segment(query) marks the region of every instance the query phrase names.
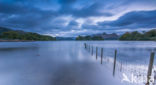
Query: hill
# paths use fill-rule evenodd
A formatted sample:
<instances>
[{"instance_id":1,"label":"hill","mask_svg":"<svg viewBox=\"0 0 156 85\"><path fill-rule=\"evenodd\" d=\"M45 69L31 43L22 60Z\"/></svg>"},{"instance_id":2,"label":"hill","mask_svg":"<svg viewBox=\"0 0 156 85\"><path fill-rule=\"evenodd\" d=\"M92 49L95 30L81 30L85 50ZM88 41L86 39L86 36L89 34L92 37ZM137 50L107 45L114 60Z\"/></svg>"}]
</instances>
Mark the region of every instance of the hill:
<instances>
[{"instance_id":1,"label":"hill","mask_svg":"<svg viewBox=\"0 0 156 85\"><path fill-rule=\"evenodd\" d=\"M0 27L0 41L15 41L13 40L18 41L43 41L56 40L55 37L44 35L39 34L37 33L31 32L27 32L20 30L13 30L8 28L2 27Z\"/></svg>"},{"instance_id":2,"label":"hill","mask_svg":"<svg viewBox=\"0 0 156 85\"><path fill-rule=\"evenodd\" d=\"M105 40L117 40L119 37L116 33L108 34L104 32L105 33L99 34L92 35L94 36L101 37Z\"/></svg>"},{"instance_id":3,"label":"hill","mask_svg":"<svg viewBox=\"0 0 156 85\"><path fill-rule=\"evenodd\" d=\"M75 40L75 37L56 37L56 40Z\"/></svg>"},{"instance_id":4,"label":"hill","mask_svg":"<svg viewBox=\"0 0 156 85\"><path fill-rule=\"evenodd\" d=\"M4 33L2 32L12 31L12 30L4 27L0 27L0 34Z\"/></svg>"},{"instance_id":5,"label":"hill","mask_svg":"<svg viewBox=\"0 0 156 85\"><path fill-rule=\"evenodd\" d=\"M76 37L76 40L117 40L119 37L116 33L108 34L104 32L105 33L91 35L83 36L79 35L81 36Z\"/></svg>"},{"instance_id":6,"label":"hill","mask_svg":"<svg viewBox=\"0 0 156 85\"><path fill-rule=\"evenodd\" d=\"M120 40L134 40L132 41L139 40L156 40L156 29L151 29L153 30L150 30L146 32L145 31L143 32L134 31L132 32L127 32L122 35L119 39Z\"/></svg>"}]
</instances>

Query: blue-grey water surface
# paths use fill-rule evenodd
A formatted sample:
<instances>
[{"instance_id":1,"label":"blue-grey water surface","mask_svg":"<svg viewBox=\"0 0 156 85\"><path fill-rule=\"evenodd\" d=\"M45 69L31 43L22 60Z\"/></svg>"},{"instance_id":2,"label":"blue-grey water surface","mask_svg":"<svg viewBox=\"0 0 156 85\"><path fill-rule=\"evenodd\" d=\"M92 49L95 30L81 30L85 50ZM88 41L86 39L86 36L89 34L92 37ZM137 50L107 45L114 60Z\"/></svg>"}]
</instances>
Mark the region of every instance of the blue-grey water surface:
<instances>
[{"instance_id":1,"label":"blue-grey water surface","mask_svg":"<svg viewBox=\"0 0 156 85\"><path fill-rule=\"evenodd\" d=\"M152 41L48 41L46 42L1 42L0 45L0 85L121 85L119 80L113 80L112 75L111 76L112 71L108 70L98 62L96 61L95 56L96 55L92 56L89 52L84 49L84 43L86 43L92 46L94 46L94 53L95 51L95 47L103 48L104 48L104 56L113 57L114 55L114 50L117 49L118 51L117 55L117 59L124 62L146 64L149 60L149 56L151 51L156 51L156 42ZM99 54L100 56L100 51Z\"/></svg>"}]
</instances>

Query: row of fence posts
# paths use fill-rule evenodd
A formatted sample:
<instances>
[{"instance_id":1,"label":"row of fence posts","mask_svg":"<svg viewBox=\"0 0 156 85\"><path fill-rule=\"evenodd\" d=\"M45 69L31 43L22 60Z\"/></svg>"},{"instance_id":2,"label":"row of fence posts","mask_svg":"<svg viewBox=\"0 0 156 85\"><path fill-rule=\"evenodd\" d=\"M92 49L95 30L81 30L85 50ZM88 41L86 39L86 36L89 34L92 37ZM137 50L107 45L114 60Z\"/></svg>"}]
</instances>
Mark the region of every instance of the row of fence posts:
<instances>
[{"instance_id":1,"label":"row of fence posts","mask_svg":"<svg viewBox=\"0 0 156 85\"><path fill-rule=\"evenodd\" d=\"M85 49L86 49L90 52L91 50L91 55L95 54L94 53L94 48L93 50L94 47L89 45L85 43L84 42ZM116 63L117 51L116 49L115 51L114 61L113 68L113 76L115 76ZM101 65L103 62L103 48L101 48ZM98 47L96 47L96 61L98 58ZM91 48L93 49L90 49Z\"/></svg>"},{"instance_id":2,"label":"row of fence posts","mask_svg":"<svg viewBox=\"0 0 156 85\"><path fill-rule=\"evenodd\" d=\"M154 61L154 57L155 53L153 52L151 52L150 57L150 59L148 67L147 77L147 81L146 85L149 85L152 72L153 65ZM115 49L114 57L113 68L113 76L115 76L116 63L117 57L117 50ZM85 49L86 49L90 52L91 51L91 55L93 55L94 51L93 47L94 49L93 45L91 50L90 47L91 49L91 46L88 44L84 43ZM103 62L103 48L101 48L101 65ZM98 58L98 47L96 47L96 61ZM121 61L121 65L120 72L122 69L122 63Z\"/></svg>"}]
</instances>

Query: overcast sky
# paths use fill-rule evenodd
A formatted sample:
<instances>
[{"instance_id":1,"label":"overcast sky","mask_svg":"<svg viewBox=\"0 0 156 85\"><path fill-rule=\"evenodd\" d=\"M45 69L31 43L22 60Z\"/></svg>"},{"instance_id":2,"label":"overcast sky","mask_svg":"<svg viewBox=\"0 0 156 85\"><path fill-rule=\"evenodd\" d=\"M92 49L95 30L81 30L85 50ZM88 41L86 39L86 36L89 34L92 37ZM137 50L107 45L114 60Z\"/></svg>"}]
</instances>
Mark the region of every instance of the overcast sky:
<instances>
[{"instance_id":1,"label":"overcast sky","mask_svg":"<svg viewBox=\"0 0 156 85\"><path fill-rule=\"evenodd\" d=\"M123 33L127 31L132 31L136 30L140 31L144 31L156 28L156 0L0 0L0 26L4 27L8 27L14 29L27 31L50 35L55 36L60 36L71 37L79 35L83 35L94 34L104 32L111 33L115 32L116 33Z\"/></svg>"}]
</instances>

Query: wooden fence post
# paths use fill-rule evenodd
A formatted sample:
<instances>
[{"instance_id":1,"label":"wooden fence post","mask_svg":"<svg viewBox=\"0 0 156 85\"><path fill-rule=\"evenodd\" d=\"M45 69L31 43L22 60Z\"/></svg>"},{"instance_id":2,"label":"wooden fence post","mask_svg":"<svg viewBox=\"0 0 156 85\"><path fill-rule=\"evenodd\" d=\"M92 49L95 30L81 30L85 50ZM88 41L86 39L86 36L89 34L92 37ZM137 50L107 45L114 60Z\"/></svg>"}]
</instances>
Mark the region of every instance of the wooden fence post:
<instances>
[{"instance_id":1,"label":"wooden fence post","mask_svg":"<svg viewBox=\"0 0 156 85\"><path fill-rule=\"evenodd\" d=\"M93 45L92 47L92 56L93 54Z\"/></svg>"},{"instance_id":2,"label":"wooden fence post","mask_svg":"<svg viewBox=\"0 0 156 85\"><path fill-rule=\"evenodd\" d=\"M96 47L96 61L97 59L98 51L98 47Z\"/></svg>"},{"instance_id":3,"label":"wooden fence post","mask_svg":"<svg viewBox=\"0 0 156 85\"><path fill-rule=\"evenodd\" d=\"M152 70L154 59L154 52L151 52L149 64L148 68L147 81L146 85L150 85L149 84L151 77Z\"/></svg>"},{"instance_id":4,"label":"wooden fence post","mask_svg":"<svg viewBox=\"0 0 156 85\"><path fill-rule=\"evenodd\" d=\"M90 44L89 46L89 53L90 51Z\"/></svg>"},{"instance_id":5,"label":"wooden fence post","mask_svg":"<svg viewBox=\"0 0 156 85\"><path fill-rule=\"evenodd\" d=\"M89 47L90 45L88 43L88 50L89 52Z\"/></svg>"},{"instance_id":6,"label":"wooden fence post","mask_svg":"<svg viewBox=\"0 0 156 85\"><path fill-rule=\"evenodd\" d=\"M103 58L102 60L103 57L103 48L101 48L101 65L102 63Z\"/></svg>"},{"instance_id":7,"label":"wooden fence post","mask_svg":"<svg viewBox=\"0 0 156 85\"><path fill-rule=\"evenodd\" d=\"M85 50L87 48L87 44L85 43L84 42Z\"/></svg>"},{"instance_id":8,"label":"wooden fence post","mask_svg":"<svg viewBox=\"0 0 156 85\"><path fill-rule=\"evenodd\" d=\"M121 61L120 72L122 71L122 63Z\"/></svg>"},{"instance_id":9,"label":"wooden fence post","mask_svg":"<svg viewBox=\"0 0 156 85\"><path fill-rule=\"evenodd\" d=\"M88 51L88 44L86 44L86 48Z\"/></svg>"},{"instance_id":10,"label":"wooden fence post","mask_svg":"<svg viewBox=\"0 0 156 85\"><path fill-rule=\"evenodd\" d=\"M87 51L89 51L89 44L87 44Z\"/></svg>"},{"instance_id":11,"label":"wooden fence post","mask_svg":"<svg viewBox=\"0 0 156 85\"><path fill-rule=\"evenodd\" d=\"M115 76L115 72L116 62L117 50L115 50L114 61L113 72L113 76Z\"/></svg>"}]
</instances>

